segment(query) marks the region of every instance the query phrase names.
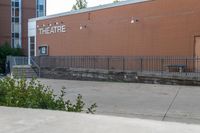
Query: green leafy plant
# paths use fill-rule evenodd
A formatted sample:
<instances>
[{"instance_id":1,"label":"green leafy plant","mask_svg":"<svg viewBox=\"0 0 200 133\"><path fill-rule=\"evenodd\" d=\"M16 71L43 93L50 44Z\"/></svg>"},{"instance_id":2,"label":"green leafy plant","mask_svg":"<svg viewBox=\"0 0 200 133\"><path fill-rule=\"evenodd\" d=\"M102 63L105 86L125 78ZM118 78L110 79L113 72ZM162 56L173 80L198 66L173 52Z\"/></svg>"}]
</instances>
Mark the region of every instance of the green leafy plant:
<instances>
[{"instance_id":1,"label":"green leafy plant","mask_svg":"<svg viewBox=\"0 0 200 133\"><path fill-rule=\"evenodd\" d=\"M120 2L120 0L113 0L113 4L114 3Z\"/></svg>"},{"instance_id":2,"label":"green leafy plant","mask_svg":"<svg viewBox=\"0 0 200 133\"><path fill-rule=\"evenodd\" d=\"M87 8L87 1L85 0L76 0L76 4L73 5L72 10L77 10L85 8Z\"/></svg>"},{"instance_id":3,"label":"green leafy plant","mask_svg":"<svg viewBox=\"0 0 200 133\"><path fill-rule=\"evenodd\" d=\"M9 56L22 56L23 54L22 50L18 48L14 49L16 48L11 48L10 44L6 42L0 46L0 73L4 73L5 71L5 67L6 57Z\"/></svg>"},{"instance_id":4,"label":"green leafy plant","mask_svg":"<svg viewBox=\"0 0 200 133\"><path fill-rule=\"evenodd\" d=\"M30 80L32 81L28 81L25 79L16 79L7 77L1 80L0 81L0 106L18 107L29 108L43 109L58 110L72 112L83 112L85 108L85 104L81 95L79 94L77 98L75 103L73 103L69 100L65 101L65 90L64 86L61 90L60 95L55 95L52 89L49 88L49 87L42 84L37 80L35 79ZM91 114L95 113L97 107L96 103L87 108L86 114L87 113L91 113Z\"/></svg>"}]
</instances>

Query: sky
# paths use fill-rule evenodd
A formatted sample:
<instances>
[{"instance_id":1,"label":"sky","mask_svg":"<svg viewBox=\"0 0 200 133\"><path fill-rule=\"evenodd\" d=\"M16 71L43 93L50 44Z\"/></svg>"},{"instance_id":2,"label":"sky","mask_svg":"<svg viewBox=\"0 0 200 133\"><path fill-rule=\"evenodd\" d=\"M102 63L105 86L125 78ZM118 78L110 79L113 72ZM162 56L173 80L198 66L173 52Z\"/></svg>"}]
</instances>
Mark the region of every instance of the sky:
<instances>
[{"instance_id":1,"label":"sky","mask_svg":"<svg viewBox=\"0 0 200 133\"><path fill-rule=\"evenodd\" d=\"M47 0L47 15L50 15L64 12L69 11L72 9L73 4L77 3L76 2L76 0ZM90 7L106 4L111 3L114 1L112 0L87 0L88 4L88 7Z\"/></svg>"}]
</instances>

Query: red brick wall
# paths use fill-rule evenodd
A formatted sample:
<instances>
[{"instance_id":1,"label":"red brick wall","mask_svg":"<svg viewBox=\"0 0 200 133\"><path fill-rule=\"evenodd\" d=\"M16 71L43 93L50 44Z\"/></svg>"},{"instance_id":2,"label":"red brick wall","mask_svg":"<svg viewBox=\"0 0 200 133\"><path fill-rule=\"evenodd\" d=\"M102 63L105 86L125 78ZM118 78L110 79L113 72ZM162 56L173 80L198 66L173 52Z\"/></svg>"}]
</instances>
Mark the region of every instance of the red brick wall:
<instances>
[{"instance_id":1,"label":"red brick wall","mask_svg":"<svg viewBox=\"0 0 200 133\"><path fill-rule=\"evenodd\" d=\"M33 18L37 17L36 16L36 0L23 0L22 5L23 9L22 10L22 46L23 50L26 55L28 54L28 19Z\"/></svg>"},{"instance_id":2,"label":"red brick wall","mask_svg":"<svg viewBox=\"0 0 200 133\"><path fill-rule=\"evenodd\" d=\"M0 0L0 44L4 43L6 41L10 43L11 43L11 1L9 0ZM36 0L22 0L22 48L25 54L27 54L28 48L28 19L37 17L36 16Z\"/></svg>"},{"instance_id":3,"label":"red brick wall","mask_svg":"<svg viewBox=\"0 0 200 133\"><path fill-rule=\"evenodd\" d=\"M56 22L63 22L68 28L66 33L60 33L48 35L40 35L37 32L37 46L44 44L48 44L49 48L49 54L52 56L77 55L101 55L146 56L194 56L194 35L200 35L200 0L155 0L153 1L145 2L123 6L94 11L90 12L90 20L88 20L88 13L83 13L37 21L37 25L41 26L44 24L53 24ZM131 17L136 17L139 21L135 24L131 24ZM80 24L87 25L87 29L79 30Z\"/></svg>"},{"instance_id":4,"label":"red brick wall","mask_svg":"<svg viewBox=\"0 0 200 133\"><path fill-rule=\"evenodd\" d=\"M11 39L10 41L11 35L11 17L10 19L11 14L10 1L8 0L0 0L0 45L5 42L9 42L10 43Z\"/></svg>"}]
</instances>

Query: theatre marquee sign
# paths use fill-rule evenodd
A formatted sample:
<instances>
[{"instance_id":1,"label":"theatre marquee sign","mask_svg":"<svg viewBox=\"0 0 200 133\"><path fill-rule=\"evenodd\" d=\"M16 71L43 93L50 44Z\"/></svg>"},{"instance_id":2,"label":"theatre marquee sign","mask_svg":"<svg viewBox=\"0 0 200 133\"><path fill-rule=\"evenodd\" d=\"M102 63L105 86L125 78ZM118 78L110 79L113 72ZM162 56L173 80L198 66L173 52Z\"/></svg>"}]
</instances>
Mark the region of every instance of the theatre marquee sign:
<instances>
[{"instance_id":1,"label":"theatre marquee sign","mask_svg":"<svg viewBox=\"0 0 200 133\"><path fill-rule=\"evenodd\" d=\"M51 25L40 27L38 27L39 34L42 35L54 34L58 33L62 33L66 32L66 25L62 25L64 24L60 25Z\"/></svg>"}]
</instances>

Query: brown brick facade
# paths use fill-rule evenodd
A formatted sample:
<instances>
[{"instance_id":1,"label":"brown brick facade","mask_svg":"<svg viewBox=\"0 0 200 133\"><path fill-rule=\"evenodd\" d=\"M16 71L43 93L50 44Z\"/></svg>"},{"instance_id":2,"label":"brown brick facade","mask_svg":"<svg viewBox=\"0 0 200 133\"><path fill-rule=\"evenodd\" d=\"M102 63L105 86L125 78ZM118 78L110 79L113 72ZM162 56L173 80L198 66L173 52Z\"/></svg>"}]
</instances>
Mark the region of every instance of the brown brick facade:
<instances>
[{"instance_id":1,"label":"brown brick facade","mask_svg":"<svg viewBox=\"0 0 200 133\"><path fill-rule=\"evenodd\" d=\"M11 19L10 15L11 17L11 12L10 1L8 0L0 0L0 10L1 8L0 15L0 45L5 42L9 42L10 44L11 40Z\"/></svg>"},{"instance_id":2,"label":"brown brick facade","mask_svg":"<svg viewBox=\"0 0 200 133\"><path fill-rule=\"evenodd\" d=\"M122 6L110 8L78 14L74 14L37 21L37 25L39 26L58 23L63 23L67 29L65 33L60 33L45 35L40 35L38 30L37 33L37 46L47 44L49 47L49 55L54 56L77 55L97 55L130 56L195 56L195 36L200 35L200 0L153 0L151 1L138 3ZM84 26L82 30L80 30L80 25ZM135 23L131 23L132 18Z\"/></svg>"}]
</instances>

